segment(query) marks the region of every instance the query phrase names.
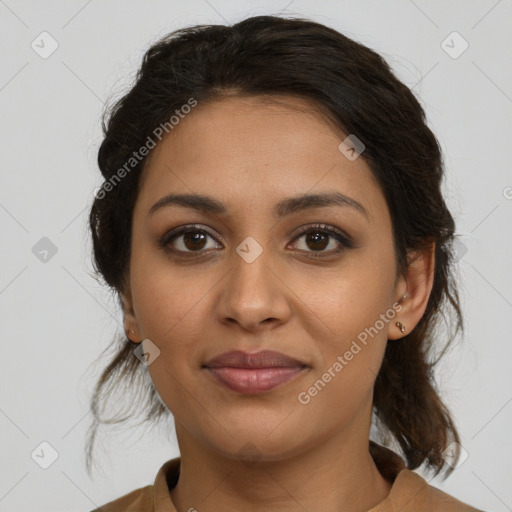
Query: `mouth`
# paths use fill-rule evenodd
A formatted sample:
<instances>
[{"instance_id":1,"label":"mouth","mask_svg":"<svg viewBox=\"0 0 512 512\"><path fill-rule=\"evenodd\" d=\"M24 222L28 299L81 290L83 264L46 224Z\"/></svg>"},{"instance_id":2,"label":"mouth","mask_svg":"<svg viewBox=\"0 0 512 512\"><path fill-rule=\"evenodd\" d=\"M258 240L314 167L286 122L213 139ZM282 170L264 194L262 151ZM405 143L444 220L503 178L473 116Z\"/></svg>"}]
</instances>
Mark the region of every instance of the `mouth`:
<instances>
[{"instance_id":1,"label":"mouth","mask_svg":"<svg viewBox=\"0 0 512 512\"><path fill-rule=\"evenodd\" d=\"M255 353L249 353L241 351L232 351L221 354L202 366L213 378L216 382L236 392L246 394L258 394L270 391L289 382L308 370L309 366L303 362L278 352L268 351L263 351Z\"/></svg>"}]
</instances>

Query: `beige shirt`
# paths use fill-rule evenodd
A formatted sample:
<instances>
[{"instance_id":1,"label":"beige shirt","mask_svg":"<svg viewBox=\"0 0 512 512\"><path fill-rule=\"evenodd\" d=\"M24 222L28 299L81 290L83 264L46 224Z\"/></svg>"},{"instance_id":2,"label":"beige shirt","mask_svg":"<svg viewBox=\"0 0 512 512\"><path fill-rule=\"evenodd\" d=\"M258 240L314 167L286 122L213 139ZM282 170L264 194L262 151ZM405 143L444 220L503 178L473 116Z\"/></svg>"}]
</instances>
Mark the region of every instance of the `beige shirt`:
<instances>
[{"instance_id":1,"label":"beige shirt","mask_svg":"<svg viewBox=\"0 0 512 512\"><path fill-rule=\"evenodd\" d=\"M427 483L420 475L406 468L403 460L391 451L379 446L380 456L374 458L376 464L382 475L393 483L391 490L387 497L367 512L483 512L460 501ZM180 457L165 462L158 472L154 484L133 491L96 509L91 512L177 512L170 496L170 490L174 488L178 480L180 465Z\"/></svg>"}]
</instances>

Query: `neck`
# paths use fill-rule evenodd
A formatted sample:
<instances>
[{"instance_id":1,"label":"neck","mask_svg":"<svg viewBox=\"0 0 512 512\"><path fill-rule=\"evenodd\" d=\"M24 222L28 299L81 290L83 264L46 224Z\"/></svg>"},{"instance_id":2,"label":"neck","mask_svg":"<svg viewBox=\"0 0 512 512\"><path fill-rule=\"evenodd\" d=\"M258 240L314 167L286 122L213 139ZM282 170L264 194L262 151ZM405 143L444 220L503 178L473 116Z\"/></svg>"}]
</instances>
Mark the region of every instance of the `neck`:
<instances>
[{"instance_id":1,"label":"neck","mask_svg":"<svg viewBox=\"0 0 512 512\"><path fill-rule=\"evenodd\" d=\"M389 494L391 484L381 476L369 452L367 435L354 437L346 433L334 435L318 445L295 456L278 460L248 462L226 457L199 444L182 426L176 423L176 429L181 455L180 477L176 486L171 492L171 497L177 509L186 511L196 509L201 512L212 512L220 510L250 510L254 512L277 510L284 512L302 510L321 510L325 512L337 512L341 510L350 510L354 512L365 512L375 506Z\"/></svg>"}]
</instances>

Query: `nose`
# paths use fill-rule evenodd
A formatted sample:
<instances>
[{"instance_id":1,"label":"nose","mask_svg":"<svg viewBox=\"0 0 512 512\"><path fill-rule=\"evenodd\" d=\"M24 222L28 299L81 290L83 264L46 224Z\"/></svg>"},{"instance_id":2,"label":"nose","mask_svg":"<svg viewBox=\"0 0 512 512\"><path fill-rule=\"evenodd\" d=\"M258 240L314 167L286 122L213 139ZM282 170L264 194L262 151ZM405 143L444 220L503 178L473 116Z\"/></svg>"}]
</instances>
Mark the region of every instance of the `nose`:
<instances>
[{"instance_id":1,"label":"nose","mask_svg":"<svg viewBox=\"0 0 512 512\"><path fill-rule=\"evenodd\" d=\"M262 330L274 328L287 322L291 314L290 298L292 293L286 284L276 264L271 264L270 251L264 250L253 262L248 262L235 251L233 253L231 269L221 282L220 296L216 306L216 313L220 322L232 326L237 325L245 330L254 332Z\"/></svg>"}]
</instances>

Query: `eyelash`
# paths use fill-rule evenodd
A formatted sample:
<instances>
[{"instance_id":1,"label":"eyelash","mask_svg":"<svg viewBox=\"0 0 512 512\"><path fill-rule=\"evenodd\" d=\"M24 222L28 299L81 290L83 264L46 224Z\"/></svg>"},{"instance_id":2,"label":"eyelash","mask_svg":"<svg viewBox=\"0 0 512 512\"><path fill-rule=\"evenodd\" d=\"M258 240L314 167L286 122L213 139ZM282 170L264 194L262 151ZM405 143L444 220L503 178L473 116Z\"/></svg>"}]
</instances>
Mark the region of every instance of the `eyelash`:
<instances>
[{"instance_id":1,"label":"eyelash","mask_svg":"<svg viewBox=\"0 0 512 512\"><path fill-rule=\"evenodd\" d=\"M311 226L307 226L298 233L294 239L294 241L309 233L324 233L338 241L342 245L338 249L327 251L303 251L309 254L309 257L316 258L321 258L338 254L347 249L353 248L354 246L350 238L341 231L325 224L316 224ZM159 242L159 245L166 251L186 258L185 254L195 255L205 251L204 250L192 251L183 251L174 249L170 247L170 242L174 239L185 234L198 232L207 234L215 240L215 236L208 230L200 227L198 225L192 224L183 227L177 231L172 231L164 235Z\"/></svg>"}]
</instances>

